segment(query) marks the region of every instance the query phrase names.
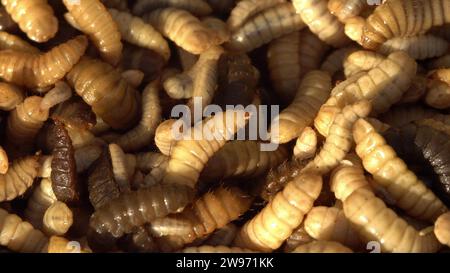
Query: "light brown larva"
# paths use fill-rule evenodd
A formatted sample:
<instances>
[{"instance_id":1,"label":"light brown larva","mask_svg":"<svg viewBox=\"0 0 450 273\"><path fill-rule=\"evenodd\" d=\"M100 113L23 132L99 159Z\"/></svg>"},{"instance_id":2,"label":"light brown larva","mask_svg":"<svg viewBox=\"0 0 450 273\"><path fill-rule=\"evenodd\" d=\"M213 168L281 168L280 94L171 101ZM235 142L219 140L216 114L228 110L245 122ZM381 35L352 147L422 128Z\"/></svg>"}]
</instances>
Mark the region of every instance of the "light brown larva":
<instances>
[{"instance_id":1,"label":"light brown larva","mask_svg":"<svg viewBox=\"0 0 450 273\"><path fill-rule=\"evenodd\" d=\"M415 59L420 60L437 57L441 56L447 52L448 46L448 42L441 38L429 34L427 35L422 35L411 37L401 38L397 38L391 39L386 42L380 46L378 52L387 55L396 51L403 51L407 52L410 57Z\"/></svg>"},{"instance_id":2,"label":"light brown larva","mask_svg":"<svg viewBox=\"0 0 450 273\"><path fill-rule=\"evenodd\" d=\"M27 206L24 212L24 216L25 220L29 221L35 228L40 229L42 228L43 220L44 215L48 207L50 207L53 203L57 201L57 199L52 189L52 182L47 178L43 178L38 186L34 189L32 194L28 201Z\"/></svg>"},{"instance_id":3,"label":"light brown larva","mask_svg":"<svg viewBox=\"0 0 450 273\"><path fill-rule=\"evenodd\" d=\"M73 19L83 32L87 34L96 46L105 60L112 65L116 65L120 60L122 53L122 47L120 31L117 25L104 5L98 0L79 0L75 1L69 0L63 0L63 2Z\"/></svg>"},{"instance_id":4,"label":"light brown larva","mask_svg":"<svg viewBox=\"0 0 450 273\"><path fill-rule=\"evenodd\" d=\"M57 201L51 205L47 209L43 217L43 227L46 234L53 235L64 235L69 229L72 225L73 221L73 214L71 210L64 202Z\"/></svg>"},{"instance_id":5,"label":"light brown larva","mask_svg":"<svg viewBox=\"0 0 450 273\"><path fill-rule=\"evenodd\" d=\"M328 3L328 8L331 14L332 14L338 18L341 22L345 23L347 19L357 16L365 9L366 9L368 5L368 1L366 0L330 0Z\"/></svg>"},{"instance_id":6,"label":"light brown larva","mask_svg":"<svg viewBox=\"0 0 450 273\"><path fill-rule=\"evenodd\" d=\"M38 49L30 44L26 41L19 37L9 33L8 32L0 31L0 49L3 50L9 49L14 50L27 52L32 53L39 53L39 49Z\"/></svg>"},{"instance_id":7,"label":"light brown larva","mask_svg":"<svg viewBox=\"0 0 450 273\"><path fill-rule=\"evenodd\" d=\"M296 143L293 150L293 154L297 160L301 161L304 160L312 158L316 153L318 141L316 132L310 127L305 127L299 137L297 138Z\"/></svg>"},{"instance_id":8,"label":"light brown larva","mask_svg":"<svg viewBox=\"0 0 450 273\"><path fill-rule=\"evenodd\" d=\"M47 0L2 0L1 2L14 21L17 22L21 30L25 32L30 39L36 42L42 43L47 41L55 36L58 30L58 20L54 15L52 7L48 4Z\"/></svg>"},{"instance_id":9,"label":"light brown larva","mask_svg":"<svg viewBox=\"0 0 450 273\"><path fill-rule=\"evenodd\" d=\"M428 89L424 99L426 104L434 108L439 109L445 109L450 107L450 68L445 69L439 69L432 72L429 76L429 80Z\"/></svg>"},{"instance_id":10,"label":"light brown larva","mask_svg":"<svg viewBox=\"0 0 450 273\"><path fill-rule=\"evenodd\" d=\"M450 246L450 212L446 212L448 213L443 214L436 220L434 228L434 233L437 238L439 242L445 245Z\"/></svg>"},{"instance_id":11,"label":"light brown larva","mask_svg":"<svg viewBox=\"0 0 450 273\"><path fill-rule=\"evenodd\" d=\"M242 26L248 19L260 12L266 9L268 9L278 4L285 2L285 0L243 0L238 2L231 12L227 20L227 24L231 31L235 30Z\"/></svg>"},{"instance_id":12,"label":"light brown larva","mask_svg":"<svg viewBox=\"0 0 450 273\"><path fill-rule=\"evenodd\" d=\"M150 0L152 1L144 0L138 0L134 5L132 10L134 14L141 15L148 12L161 8L173 7L174 8L186 10L194 15L199 17L209 15L212 11L212 10L208 3L204 0L192 0L188 1L182 0Z\"/></svg>"},{"instance_id":13,"label":"light brown larva","mask_svg":"<svg viewBox=\"0 0 450 273\"><path fill-rule=\"evenodd\" d=\"M1 82L0 83L0 110L6 111L10 111L14 109L19 104L23 102L24 98L24 92L18 87L12 84Z\"/></svg>"},{"instance_id":14,"label":"light brown larva","mask_svg":"<svg viewBox=\"0 0 450 273\"><path fill-rule=\"evenodd\" d=\"M156 129L154 141L160 152L165 155L170 155L171 151L176 143L175 136L172 131L173 129L172 125L173 126L177 121L176 119L168 119L160 123Z\"/></svg>"},{"instance_id":15,"label":"light brown larva","mask_svg":"<svg viewBox=\"0 0 450 273\"><path fill-rule=\"evenodd\" d=\"M47 245L48 239L42 232L38 230L33 228L31 224L23 220L15 214L10 214L5 210L0 208L0 244L7 247L12 250L17 252L28 253L37 253L46 252Z\"/></svg>"}]
</instances>

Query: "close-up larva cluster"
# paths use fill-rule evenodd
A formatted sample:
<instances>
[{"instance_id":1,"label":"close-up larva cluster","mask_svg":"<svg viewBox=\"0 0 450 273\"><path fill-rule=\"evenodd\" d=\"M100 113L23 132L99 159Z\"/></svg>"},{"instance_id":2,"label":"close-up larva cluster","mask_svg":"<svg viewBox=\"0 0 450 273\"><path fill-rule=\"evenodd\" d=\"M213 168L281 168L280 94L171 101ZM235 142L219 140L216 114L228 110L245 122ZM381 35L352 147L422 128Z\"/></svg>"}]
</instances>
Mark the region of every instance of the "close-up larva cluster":
<instances>
[{"instance_id":1,"label":"close-up larva cluster","mask_svg":"<svg viewBox=\"0 0 450 273\"><path fill-rule=\"evenodd\" d=\"M374 247L382 253L450 253L450 0L71 0L0 0L0 252L43 253L256 253L368 253Z\"/></svg>"}]
</instances>

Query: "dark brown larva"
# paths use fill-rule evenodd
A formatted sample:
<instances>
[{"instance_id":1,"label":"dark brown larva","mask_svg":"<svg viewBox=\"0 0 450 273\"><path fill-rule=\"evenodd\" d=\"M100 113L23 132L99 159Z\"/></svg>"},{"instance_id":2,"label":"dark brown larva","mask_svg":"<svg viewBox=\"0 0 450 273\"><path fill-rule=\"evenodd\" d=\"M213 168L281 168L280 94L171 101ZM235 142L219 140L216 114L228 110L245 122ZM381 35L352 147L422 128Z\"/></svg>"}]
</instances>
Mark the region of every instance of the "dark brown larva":
<instances>
[{"instance_id":1,"label":"dark brown larva","mask_svg":"<svg viewBox=\"0 0 450 273\"><path fill-rule=\"evenodd\" d=\"M74 155L74 151L70 137L62 122L57 120L56 119L54 129L55 137L54 148L52 153L53 157L51 165L52 169L51 174L52 188L58 200L68 203L77 202L79 199L79 191L77 181L75 160Z\"/></svg>"}]
</instances>

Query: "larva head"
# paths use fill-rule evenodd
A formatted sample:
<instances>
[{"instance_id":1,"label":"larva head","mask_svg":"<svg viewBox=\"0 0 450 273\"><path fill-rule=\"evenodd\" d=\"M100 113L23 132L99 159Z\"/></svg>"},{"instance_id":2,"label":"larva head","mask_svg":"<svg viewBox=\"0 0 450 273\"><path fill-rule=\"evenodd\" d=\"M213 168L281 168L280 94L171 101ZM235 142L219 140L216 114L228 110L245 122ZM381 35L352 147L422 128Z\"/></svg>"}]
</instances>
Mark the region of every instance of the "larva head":
<instances>
[{"instance_id":1,"label":"larva head","mask_svg":"<svg viewBox=\"0 0 450 273\"><path fill-rule=\"evenodd\" d=\"M45 228L47 232L59 235L65 234L72 225L73 221L73 216L72 212L64 202L57 201L49 207L46 211L44 215L44 222Z\"/></svg>"},{"instance_id":2,"label":"larva head","mask_svg":"<svg viewBox=\"0 0 450 273\"><path fill-rule=\"evenodd\" d=\"M345 29L345 34L352 40L358 42L356 43L361 43L362 39L362 35L365 22L364 18L357 16L356 16L346 20Z\"/></svg>"}]
</instances>

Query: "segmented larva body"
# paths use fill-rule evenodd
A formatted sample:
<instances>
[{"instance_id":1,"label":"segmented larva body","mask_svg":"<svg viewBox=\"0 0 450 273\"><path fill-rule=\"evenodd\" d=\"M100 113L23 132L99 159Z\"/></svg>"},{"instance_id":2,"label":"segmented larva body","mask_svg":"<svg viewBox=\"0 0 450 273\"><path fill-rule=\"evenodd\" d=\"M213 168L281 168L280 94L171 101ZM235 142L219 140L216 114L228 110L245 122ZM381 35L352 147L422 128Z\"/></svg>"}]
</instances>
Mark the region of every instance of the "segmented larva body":
<instances>
[{"instance_id":1,"label":"segmented larva body","mask_svg":"<svg viewBox=\"0 0 450 273\"><path fill-rule=\"evenodd\" d=\"M72 225L73 221L73 216L72 212L68 206L64 202L57 201L47 208L43 217L43 227L46 234L53 235L64 235L69 229Z\"/></svg>"},{"instance_id":2,"label":"segmented larva body","mask_svg":"<svg viewBox=\"0 0 450 273\"><path fill-rule=\"evenodd\" d=\"M104 5L98 0L81 0L77 1L67 0L63 0L64 4L77 25L80 27L81 31L87 34L100 52L102 58L112 65L116 65L120 60L122 53L121 35L118 26Z\"/></svg>"},{"instance_id":3,"label":"segmented larva body","mask_svg":"<svg viewBox=\"0 0 450 273\"><path fill-rule=\"evenodd\" d=\"M195 201L192 206L187 208L180 214L174 215L175 219L186 219L189 223L187 232L183 235L181 234L176 236L181 238L184 244L192 242L196 239L211 233L215 230L224 226L232 221L236 220L239 216L249 209L252 201L250 197L237 188L226 188L220 187L210 192L207 193ZM165 225L164 221L160 221L158 224L169 229L171 228L172 221L170 221ZM152 222L152 226L156 225Z\"/></svg>"},{"instance_id":4,"label":"segmented larva body","mask_svg":"<svg viewBox=\"0 0 450 273\"><path fill-rule=\"evenodd\" d=\"M425 103L430 106L437 109L445 109L450 107L450 67L445 69L440 69L433 71L429 77L429 87L427 93L425 97Z\"/></svg>"},{"instance_id":5,"label":"segmented larva body","mask_svg":"<svg viewBox=\"0 0 450 273\"><path fill-rule=\"evenodd\" d=\"M15 22L17 22L21 30L27 34L28 38L36 42L42 43L47 41L55 36L58 30L58 20L54 15L52 7L48 4L47 0L2 0L1 2L5 7L7 11Z\"/></svg>"},{"instance_id":6,"label":"segmented larva body","mask_svg":"<svg viewBox=\"0 0 450 273\"><path fill-rule=\"evenodd\" d=\"M155 51L163 57L165 61L168 61L170 57L170 50L167 41L163 38L161 34L154 29L151 25L146 23L138 17L133 16L127 12L122 12L115 9L108 9L110 14L117 24L123 40L135 45L149 49Z\"/></svg>"},{"instance_id":7,"label":"segmented larva body","mask_svg":"<svg viewBox=\"0 0 450 273\"><path fill-rule=\"evenodd\" d=\"M359 49L355 46L349 46L341 48L335 50L330 54L329 54L323 62L320 68L320 70L327 71L330 75L334 75L338 72L343 70L343 64L348 55L358 50Z\"/></svg>"},{"instance_id":8,"label":"segmented larva body","mask_svg":"<svg viewBox=\"0 0 450 273\"><path fill-rule=\"evenodd\" d=\"M332 241L315 241L310 243L302 245L301 245L294 249L291 253L353 253L353 251L349 248L345 246L340 243Z\"/></svg>"},{"instance_id":9,"label":"segmented larva body","mask_svg":"<svg viewBox=\"0 0 450 273\"><path fill-rule=\"evenodd\" d=\"M385 56L372 51L360 50L350 54L345 58L343 63L344 71L345 76L348 78L360 72L364 71L368 71L376 67L385 60Z\"/></svg>"},{"instance_id":10,"label":"segmented larva body","mask_svg":"<svg viewBox=\"0 0 450 273\"><path fill-rule=\"evenodd\" d=\"M129 86L127 82L123 79L118 71L108 64L101 61L84 58L77 64L73 68L67 76L68 83L73 86L75 90L83 99L86 103L92 106L92 110L98 115L114 129L123 129L128 128L134 124L138 118L140 111L139 106L141 98L139 92Z\"/></svg>"},{"instance_id":11,"label":"segmented larva body","mask_svg":"<svg viewBox=\"0 0 450 273\"><path fill-rule=\"evenodd\" d=\"M210 5L204 0L193 0L189 1L181 0L154 0L150 1L146 0L138 0L134 5L132 10L134 14L140 15L157 9L170 7L185 10L191 13L196 16L206 16L212 12Z\"/></svg>"},{"instance_id":12,"label":"segmented larva body","mask_svg":"<svg viewBox=\"0 0 450 273\"><path fill-rule=\"evenodd\" d=\"M389 146L381 135L377 133L371 125L362 119L355 123L353 130L353 135L356 145L355 149L358 155L362 160L365 169L372 174L375 181L386 189L389 194L396 200L398 206L403 209L410 215L419 219L433 221L441 214L448 210L443 203L434 195L434 193L425 186L397 155L393 149Z\"/></svg>"},{"instance_id":13,"label":"segmented larva body","mask_svg":"<svg viewBox=\"0 0 450 273\"><path fill-rule=\"evenodd\" d=\"M126 133L121 135L114 142L118 144L126 152L136 151L150 144L151 143L157 127L161 119L161 113L162 111L159 98L160 84L158 79L149 83L144 89L142 93L142 113L141 119L138 125Z\"/></svg>"},{"instance_id":14,"label":"segmented larva body","mask_svg":"<svg viewBox=\"0 0 450 273\"><path fill-rule=\"evenodd\" d=\"M24 98L24 94L22 90L18 87L12 84L1 82L0 83L0 110L6 111L10 111L16 108L16 106L23 102Z\"/></svg>"},{"instance_id":15,"label":"segmented larva body","mask_svg":"<svg viewBox=\"0 0 450 273\"><path fill-rule=\"evenodd\" d=\"M185 253L251 253L255 252L251 250L238 247L218 246L211 246L203 245L205 246L193 247L187 247L180 252Z\"/></svg>"},{"instance_id":16,"label":"segmented larva body","mask_svg":"<svg viewBox=\"0 0 450 273\"><path fill-rule=\"evenodd\" d=\"M273 200L268 203L265 208L243 226L237 236L234 242L236 246L248 248L254 250L268 252L280 247L284 240L288 238L294 229L300 225L304 217L313 206L315 199L319 196L322 186L322 177L315 174L309 173L304 173L295 177L286 185L284 189L275 196Z\"/></svg>"},{"instance_id":17,"label":"segmented larva body","mask_svg":"<svg viewBox=\"0 0 450 273\"><path fill-rule=\"evenodd\" d=\"M268 66L270 73L272 84L275 90L285 103L289 103L294 98L300 84L302 77L309 71L319 68L323 54L329 47L319 39L312 33L308 29L300 31L296 31L274 40L269 45L267 55Z\"/></svg>"},{"instance_id":18,"label":"segmented larva body","mask_svg":"<svg viewBox=\"0 0 450 273\"><path fill-rule=\"evenodd\" d=\"M365 23L365 19L364 18L359 16L355 16L355 17L350 18L346 21L344 29L345 34L352 40L358 43L359 44L361 44L361 39Z\"/></svg>"},{"instance_id":19,"label":"segmented larva body","mask_svg":"<svg viewBox=\"0 0 450 273\"><path fill-rule=\"evenodd\" d=\"M216 32L217 34L218 44L221 44L228 41L230 37L231 34L226 23L220 19L215 17L210 16L202 18L201 22L210 29Z\"/></svg>"},{"instance_id":20,"label":"segmented larva body","mask_svg":"<svg viewBox=\"0 0 450 273\"><path fill-rule=\"evenodd\" d=\"M306 74L299 87L296 95L292 103L277 116L274 122L278 122L278 132L271 132L271 140L277 143L286 143L299 136L305 127L310 125L320 108L322 104L326 101L329 96L331 87L331 78L329 74L318 70L314 70Z\"/></svg>"},{"instance_id":21,"label":"segmented larva body","mask_svg":"<svg viewBox=\"0 0 450 273\"><path fill-rule=\"evenodd\" d=\"M86 37L81 35L55 47L46 53L40 54L8 50L0 51L0 77L6 81L30 88L42 88L50 86L54 84L65 76L80 59L86 49L88 41Z\"/></svg>"},{"instance_id":22,"label":"segmented larva body","mask_svg":"<svg viewBox=\"0 0 450 273\"><path fill-rule=\"evenodd\" d=\"M407 52L409 56L417 60L421 60L441 56L447 52L448 46L448 42L441 38L431 35L420 35L420 36L401 38L396 38L389 40L383 44L381 46L377 52L387 55L393 52L398 51L403 51Z\"/></svg>"},{"instance_id":23,"label":"segmented larva body","mask_svg":"<svg viewBox=\"0 0 450 273\"><path fill-rule=\"evenodd\" d=\"M445 245L450 246L450 212L446 212L448 213L443 214L436 220L434 228L434 233L439 242Z\"/></svg>"},{"instance_id":24,"label":"segmented larva body","mask_svg":"<svg viewBox=\"0 0 450 273\"><path fill-rule=\"evenodd\" d=\"M321 40L334 47L341 47L349 43L350 41L344 33L344 25L334 16L329 12L326 0L293 0L293 4L296 10L300 15L302 19L313 33L317 35Z\"/></svg>"},{"instance_id":25,"label":"segmented larva body","mask_svg":"<svg viewBox=\"0 0 450 273\"><path fill-rule=\"evenodd\" d=\"M190 128L185 136L175 144L170 157L163 182L166 183L174 183L188 186L194 188L200 174L210 157L222 147L237 131L245 126L249 117L247 113L241 110L227 110L229 111L217 113L214 117L198 123L194 127ZM197 141L195 136L202 136Z\"/></svg>"},{"instance_id":26,"label":"segmented larva body","mask_svg":"<svg viewBox=\"0 0 450 273\"><path fill-rule=\"evenodd\" d=\"M178 213L192 200L193 196L192 189L183 185L165 184L159 184L146 188L142 188L136 191L124 193L98 209L92 215L90 221L90 227L93 232L92 236L94 241L99 240L100 243L108 244L107 241L102 242L101 238L119 238L125 233L131 233L134 227L138 227L150 222L157 218L161 218L171 213Z\"/></svg>"},{"instance_id":27,"label":"segmented larva body","mask_svg":"<svg viewBox=\"0 0 450 273\"><path fill-rule=\"evenodd\" d=\"M363 47L370 49L376 49L387 40L396 37L403 37L412 36L426 32L433 26L439 26L445 23L450 23L450 2L443 0L390 0L377 7L371 15L367 19L363 30L363 34L361 40Z\"/></svg>"},{"instance_id":28,"label":"segmented larva body","mask_svg":"<svg viewBox=\"0 0 450 273\"><path fill-rule=\"evenodd\" d=\"M203 243L204 245L215 246L228 246L231 244L235 237L238 231L238 227L234 224L230 223L218 229L209 236L207 240Z\"/></svg>"},{"instance_id":29,"label":"segmented larva body","mask_svg":"<svg viewBox=\"0 0 450 273\"><path fill-rule=\"evenodd\" d=\"M261 143L254 141L241 141L237 140L226 143L224 146L211 157L203 170L201 174L201 181L218 181L226 178L237 177L257 177L267 172L271 169L277 166L283 161L284 161L288 154L286 147L280 146L274 151L263 151L261 147Z\"/></svg>"},{"instance_id":30,"label":"segmented larva body","mask_svg":"<svg viewBox=\"0 0 450 273\"><path fill-rule=\"evenodd\" d=\"M347 19L357 16L366 8L367 8L368 4L367 0L330 0L328 3L328 8L331 14L332 14L338 18L342 23L345 23Z\"/></svg>"},{"instance_id":31,"label":"segmented larva body","mask_svg":"<svg viewBox=\"0 0 450 273\"><path fill-rule=\"evenodd\" d=\"M345 215L352 223L363 238L367 241L376 241L380 243L382 252L435 252L439 250L440 245L433 233L423 234L411 226L394 212L385 205L383 201L375 196L372 191L364 189L356 189L344 202L344 211Z\"/></svg>"},{"instance_id":32,"label":"segmented larva body","mask_svg":"<svg viewBox=\"0 0 450 273\"><path fill-rule=\"evenodd\" d=\"M24 253L38 253L46 251L48 239L42 232L38 230L33 228L31 224L23 220L15 214L10 214L5 210L0 208L0 245L5 246L12 250L12 251Z\"/></svg>"},{"instance_id":33,"label":"segmented larva body","mask_svg":"<svg viewBox=\"0 0 450 273\"><path fill-rule=\"evenodd\" d=\"M6 174L9 168L9 161L8 156L6 152L3 148L4 147L0 146L0 174Z\"/></svg>"},{"instance_id":34,"label":"segmented larva body","mask_svg":"<svg viewBox=\"0 0 450 273\"><path fill-rule=\"evenodd\" d=\"M305 219L304 223L304 227L310 236L319 241L335 241L354 249L360 248L362 244L355 229L351 225L345 216L343 210L333 207L327 207L321 206L312 208Z\"/></svg>"},{"instance_id":35,"label":"segmented larva body","mask_svg":"<svg viewBox=\"0 0 450 273\"><path fill-rule=\"evenodd\" d=\"M24 218L32 224L35 228L40 229L42 228L44 214L48 207L50 207L53 203L57 201L57 199L53 192L51 182L48 178L43 178L40 183L33 191L32 195L28 201L27 206L24 213Z\"/></svg>"},{"instance_id":36,"label":"segmented larva body","mask_svg":"<svg viewBox=\"0 0 450 273\"><path fill-rule=\"evenodd\" d=\"M310 127L305 127L300 135L297 139L296 143L293 150L293 153L296 159L302 161L300 160L305 160L311 158L316 154L317 144L318 141L316 132Z\"/></svg>"},{"instance_id":37,"label":"segmented larva body","mask_svg":"<svg viewBox=\"0 0 450 273\"><path fill-rule=\"evenodd\" d=\"M174 42L179 46L189 52L195 54L199 54L206 51L211 47L218 44L219 40L215 32L204 25L195 17L190 13L182 9L170 8L165 8L161 9L158 9L148 14L144 15L144 20L151 23L159 32Z\"/></svg>"},{"instance_id":38,"label":"segmented larva body","mask_svg":"<svg viewBox=\"0 0 450 273\"><path fill-rule=\"evenodd\" d=\"M175 136L172 131L174 124L178 121L175 119L169 119L160 123L156 129L154 141L160 152L165 155L170 155L171 151L175 144L176 143Z\"/></svg>"},{"instance_id":39,"label":"segmented larva body","mask_svg":"<svg viewBox=\"0 0 450 273\"><path fill-rule=\"evenodd\" d=\"M364 175L364 171L362 165L356 164L348 160L343 160L339 166L331 173L330 180L330 187L331 191L335 194L336 198L341 201L345 201L355 190L362 188L370 190L371 188Z\"/></svg>"},{"instance_id":40,"label":"segmented larva body","mask_svg":"<svg viewBox=\"0 0 450 273\"><path fill-rule=\"evenodd\" d=\"M39 49L38 49L30 44L26 41L19 37L8 33L9 32L0 31L0 49L3 50L9 49L13 50L26 52L31 53L39 53Z\"/></svg>"},{"instance_id":41,"label":"segmented larva body","mask_svg":"<svg viewBox=\"0 0 450 273\"><path fill-rule=\"evenodd\" d=\"M325 140L325 142L320 151L314 158L305 168L306 169L311 168L323 174L328 172L338 165L341 160L345 158L346 155L350 150L353 144L352 129L355 122L360 118L367 117L371 109L371 105L367 100L362 100L354 104L344 107L339 114L337 114L330 128L329 133Z\"/></svg>"},{"instance_id":42,"label":"segmented larva body","mask_svg":"<svg viewBox=\"0 0 450 273\"><path fill-rule=\"evenodd\" d=\"M233 32L229 42L225 44L226 48L232 51L248 52L288 33L302 29L305 25L300 16L296 12L293 6L290 2L285 3L280 3L262 11L250 18L237 29Z\"/></svg>"},{"instance_id":43,"label":"segmented larva body","mask_svg":"<svg viewBox=\"0 0 450 273\"><path fill-rule=\"evenodd\" d=\"M381 121L388 124L393 127L400 127L411 122L424 119L431 118L437 115L437 112L431 109L425 108L421 106L416 105L408 106L404 106L394 107L387 112L379 117Z\"/></svg>"},{"instance_id":44,"label":"segmented larva body","mask_svg":"<svg viewBox=\"0 0 450 273\"><path fill-rule=\"evenodd\" d=\"M237 30L240 27L250 18L258 13L284 2L287 2L284 0L243 0L238 2L234 8L231 11L230 15L227 20L227 24L230 30L233 31Z\"/></svg>"},{"instance_id":45,"label":"segmented larva body","mask_svg":"<svg viewBox=\"0 0 450 273\"><path fill-rule=\"evenodd\" d=\"M108 145L114 177L115 182L119 185L119 188L124 189L130 188L130 182L135 171L136 161L135 157L131 155L127 156L122 149L118 145L113 143Z\"/></svg>"}]
</instances>

